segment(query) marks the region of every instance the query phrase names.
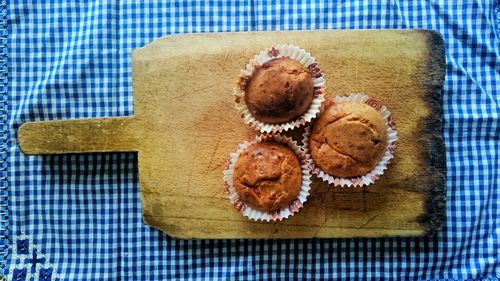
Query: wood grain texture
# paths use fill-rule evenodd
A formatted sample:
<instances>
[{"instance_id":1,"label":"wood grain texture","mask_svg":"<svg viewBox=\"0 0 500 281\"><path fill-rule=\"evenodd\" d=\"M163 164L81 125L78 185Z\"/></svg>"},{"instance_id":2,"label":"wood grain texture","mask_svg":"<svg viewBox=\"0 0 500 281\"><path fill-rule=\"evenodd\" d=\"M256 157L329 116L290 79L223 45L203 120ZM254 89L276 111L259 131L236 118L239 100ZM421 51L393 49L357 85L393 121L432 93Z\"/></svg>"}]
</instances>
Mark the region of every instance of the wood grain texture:
<instances>
[{"instance_id":1,"label":"wood grain texture","mask_svg":"<svg viewBox=\"0 0 500 281\"><path fill-rule=\"evenodd\" d=\"M441 135L440 100L445 68L443 43L440 35L434 32L409 30L365 31L324 31L261 32L178 35L162 38L133 52L133 83L135 115L116 131L112 127L103 131L99 120L77 129L71 121L58 121L52 130L58 132L58 137L33 137L34 132L41 135L50 122L26 125L19 129L20 147L27 153L56 153L86 151L139 151L139 173L144 220L148 224L162 230L175 237L188 238L286 238L339 237L417 236L439 230L444 214L444 148ZM274 44L293 43L309 51L318 60L327 80L327 96L360 92L377 98L391 110L395 119L399 138L394 161L381 179L368 188L341 188L331 187L315 179L310 196L303 209L292 218L276 223L253 222L241 216L229 203L223 190L222 173L229 155L242 140L254 138L255 133L246 126L234 109L231 93L238 71L259 51ZM88 138L89 134L94 135L95 140Z\"/></svg>"},{"instance_id":2,"label":"wood grain texture","mask_svg":"<svg viewBox=\"0 0 500 281\"><path fill-rule=\"evenodd\" d=\"M138 151L138 136L130 133L136 126L133 117L112 117L114 118L90 119L80 119L56 121L30 122L22 124L18 132L19 145L22 151L26 154L50 154L71 153L94 152L106 152L113 151L117 152Z\"/></svg>"}]
</instances>

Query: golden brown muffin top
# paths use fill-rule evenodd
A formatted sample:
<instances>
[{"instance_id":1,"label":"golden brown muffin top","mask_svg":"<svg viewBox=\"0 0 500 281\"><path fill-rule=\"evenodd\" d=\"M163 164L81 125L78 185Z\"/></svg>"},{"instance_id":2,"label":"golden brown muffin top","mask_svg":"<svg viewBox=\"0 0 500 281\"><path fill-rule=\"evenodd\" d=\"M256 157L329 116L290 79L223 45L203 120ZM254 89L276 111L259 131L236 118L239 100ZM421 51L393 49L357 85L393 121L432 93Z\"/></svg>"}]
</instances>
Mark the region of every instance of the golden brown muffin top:
<instances>
[{"instance_id":1,"label":"golden brown muffin top","mask_svg":"<svg viewBox=\"0 0 500 281\"><path fill-rule=\"evenodd\" d=\"M241 200L257 210L264 211L272 211L280 209L289 205L293 200L297 198L301 188L302 180L301 164L293 150L283 144L274 142L258 142L245 149L239 156L235 165L233 175L233 184Z\"/></svg>"},{"instance_id":2,"label":"golden brown muffin top","mask_svg":"<svg viewBox=\"0 0 500 281\"><path fill-rule=\"evenodd\" d=\"M248 82L245 89L245 101L249 110L256 120L267 123L278 124L294 120L304 114L310 106L314 95L314 87L312 78L308 70L301 64L295 60L285 57L273 59L256 68Z\"/></svg>"},{"instance_id":3,"label":"golden brown muffin top","mask_svg":"<svg viewBox=\"0 0 500 281\"><path fill-rule=\"evenodd\" d=\"M310 139L310 148L312 157L316 165L321 169L332 176L345 178L361 176L373 169L382 158L385 152L387 145L387 128L381 115L373 108L367 104L345 102L330 106L322 113L314 123L312 127Z\"/></svg>"}]
</instances>

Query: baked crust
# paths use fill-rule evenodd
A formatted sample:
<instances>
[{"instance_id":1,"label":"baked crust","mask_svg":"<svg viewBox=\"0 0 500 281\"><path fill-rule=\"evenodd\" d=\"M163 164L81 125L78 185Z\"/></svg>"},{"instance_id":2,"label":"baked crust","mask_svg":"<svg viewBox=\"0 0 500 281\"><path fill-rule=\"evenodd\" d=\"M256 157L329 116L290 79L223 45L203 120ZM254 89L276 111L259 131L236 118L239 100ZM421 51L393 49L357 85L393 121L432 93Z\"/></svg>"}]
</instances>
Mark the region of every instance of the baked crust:
<instances>
[{"instance_id":1,"label":"baked crust","mask_svg":"<svg viewBox=\"0 0 500 281\"><path fill-rule=\"evenodd\" d=\"M250 146L241 153L238 158L235 165L233 175L233 185L241 200L257 210L264 211L271 211L280 209L289 205L293 200L297 198L301 188L302 180L302 174L300 161L292 149L283 144L274 142L259 142Z\"/></svg>"},{"instance_id":2,"label":"baked crust","mask_svg":"<svg viewBox=\"0 0 500 281\"><path fill-rule=\"evenodd\" d=\"M345 178L361 176L373 169L382 158L387 147L387 128L383 119L377 111L367 104L346 102L330 106L322 113L314 123L311 130L310 141L310 148L312 157L316 165L321 169L332 176Z\"/></svg>"},{"instance_id":3,"label":"baked crust","mask_svg":"<svg viewBox=\"0 0 500 281\"><path fill-rule=\"evenodd\" d=\"M308 70L301 63L289 58L283 57L269 61L260 66L255 69L245 88L245 100L247 107L256 120L267 123L274 124L279 124L294 120L304 114L310 106L314 95L314 87L312 78Z\"/></svg>"}]
</instances>

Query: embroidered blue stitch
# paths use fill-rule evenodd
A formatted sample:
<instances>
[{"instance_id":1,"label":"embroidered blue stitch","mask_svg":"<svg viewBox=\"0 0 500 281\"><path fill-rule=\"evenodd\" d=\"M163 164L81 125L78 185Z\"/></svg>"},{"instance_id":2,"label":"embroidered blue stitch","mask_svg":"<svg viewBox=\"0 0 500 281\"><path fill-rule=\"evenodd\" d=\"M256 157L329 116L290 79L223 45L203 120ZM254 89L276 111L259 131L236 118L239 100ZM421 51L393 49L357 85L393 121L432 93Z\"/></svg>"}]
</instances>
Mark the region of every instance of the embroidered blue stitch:
<instances>
[{"instance_id":1,"label":"embroidered blue stitch","mask_svg":"<svg viewBox=\"0 0 500 281\"><path fill-rule=\"evenodd\" d=\"M7 276L7 280L11 280L18 281L23 280L30 281L41 280L46 281L58 279L57 268L49 262L50 258L41 252L33 242L31 237L22 233L14 239L10 254L10 265Z\"/></svg>"},{"instance_id":2,"label":"embroidered blue stitch","mask_svg":"<svg viewBox=\"0 0 500 281\"><path fill-rule=\"evenodd\" d=\"M29 254L29 250L28 245L29 247L29 241L26 239L18 239L17 244L17 252L20 254L24 254L28 255Z\"/></svg>"},{"instance_id":3,"label":"embroidered blue stitch","mask_svg":"<svg viewBox=\"0 0 500 281\"><path fill-rule=\"evenodd\" d=\"M38 255L36 251L33 251L32 256L31 258L28 258L24 261L27 263L31 263L31 273L35 273L37 264L42 264L45 262L45 258L43 257L38 258Z\"/></svg>"},{"instance_id":4,"label":"embroidered blue stitch","mask_svg":"<svg viewBox=\"0 0 500 281\"><path fill-rule=\"evenodd\" d=\"M7 250L10 244L8 232L9 215L8 210L8 197L7 186L8 188L7 171L8 137L9 132L7 122L7 84L8 80L7 69L7 15L6 0L0 0L0 274L3 274L5 269L5 263L8 251Z\"/></svg>"},{"instance_id":5,"label":"embroidered blue stitch","mask_svg":"<svg viewBox=\"0 0 500 281\"><path fill-rule=\"evenodd\" d=\"M41 280L46 281L51 280L52 273L53 269L51 268L41 268L39 272L39 280Z\"/></svg>"},{"instance_id":6,"label":"embroidered blue stitch","mask_svg":"<svg viewBox=\"0 0 500 281\"><path fill-rule=\"evenodd\" d=\"M21 281L26 280L27 274L27 269L25 268L21 268L23 269L14 269L13 278L14 281Z\"/></svg>"},{"instance_id":7,"label":"embroidered blue stitch","mask_svg":"<svg viewBox=\"0 0 500 281\"><path fill-rule=\"evenodd\" d=\"M496 0L498 1L495 1L495 5L493 10L494 22L496 25L496 29L497 35L500 39L500 0Z\"/></svg>"}]
</instances>

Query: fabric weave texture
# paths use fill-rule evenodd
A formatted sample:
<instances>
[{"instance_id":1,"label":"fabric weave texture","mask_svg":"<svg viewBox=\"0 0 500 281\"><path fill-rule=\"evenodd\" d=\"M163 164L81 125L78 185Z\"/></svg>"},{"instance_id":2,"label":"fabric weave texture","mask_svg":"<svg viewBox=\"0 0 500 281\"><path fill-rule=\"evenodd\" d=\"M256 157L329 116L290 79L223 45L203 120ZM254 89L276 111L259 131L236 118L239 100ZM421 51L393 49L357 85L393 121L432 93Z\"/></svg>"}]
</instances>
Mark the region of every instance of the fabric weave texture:
<instances>
[{"instance_id":1,"label":"fabric weave texture","mask_svg":"<svg viewBox=\"0 0 500 281\"><path fill-rule=\"evenodd\" d=\"M500 5L499 1L297 1L225 1L221 0L169 1L152 0L138 1L6 1L0 0L0 248L3 275L9 280L300 280L308 279L381 280L500 280L500 121ZM131 51L162 36L185 33L325 29L415 29L433 29L443 34L446 46L447 73L443 94L443 128L447 157L447 215L443 231L432 237L412 238L261 240L177 240L143 224L137 170L137 155L133 153L113 153L70 155L26 156L20 152L16 137L17 130L23 122L58 119L125 116L134 114L131 81Z\"/></svg>"}]
</instances>

